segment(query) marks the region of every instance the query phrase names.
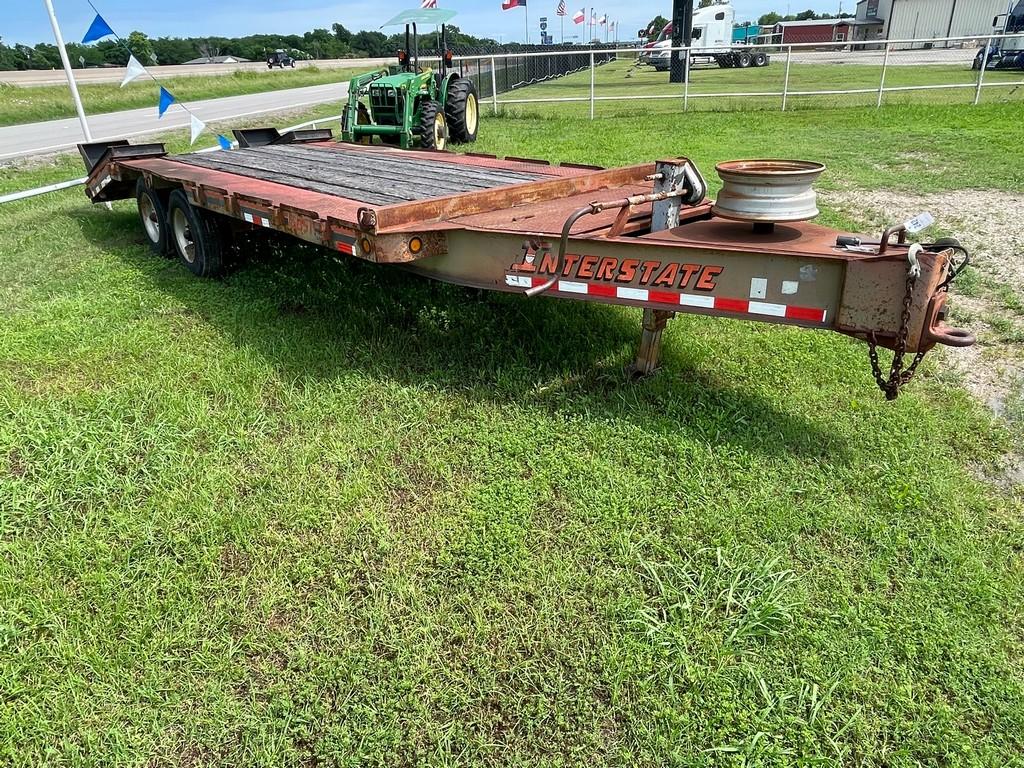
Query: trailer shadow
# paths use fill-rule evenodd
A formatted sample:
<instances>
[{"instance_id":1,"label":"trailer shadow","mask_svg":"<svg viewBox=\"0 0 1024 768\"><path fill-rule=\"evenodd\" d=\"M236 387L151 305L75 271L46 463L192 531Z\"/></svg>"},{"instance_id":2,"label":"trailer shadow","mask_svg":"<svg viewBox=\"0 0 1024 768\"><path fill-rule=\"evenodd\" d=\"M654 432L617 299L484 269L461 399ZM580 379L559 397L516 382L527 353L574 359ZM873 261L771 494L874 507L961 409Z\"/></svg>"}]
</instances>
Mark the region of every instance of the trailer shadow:
<instances>
[{"instance_id":1,"label":"trailer shadow","mask_svg":"<svg viewBox=\"0 0 1024 768\"><path fill-rule=\"evenodd\" d=\"M248 256L219 281L194 278L179 262L153 256L142 242L133 210L105 212L102 223L89 213L76 214L84 237L110 251L112 234L139 246L113 249L159 291L172 297L192 314L271 363L287 380L304 385L329 381L353 371L414 386L427 385L480 401L516 404L553 413L627 421L656 436L686 432L701 440L732 443L754 452L828 458L832 462L845 462L846 446L834 432L709 373L710 368L681 345L666 345L663 370L647 380L632 381L624 369L635 353L640 331L640 312L594 304L545 299L534 300L437 283L398 269L331 257L326 250L287 239L252 241Z\"/></svg>"}]
</instances>

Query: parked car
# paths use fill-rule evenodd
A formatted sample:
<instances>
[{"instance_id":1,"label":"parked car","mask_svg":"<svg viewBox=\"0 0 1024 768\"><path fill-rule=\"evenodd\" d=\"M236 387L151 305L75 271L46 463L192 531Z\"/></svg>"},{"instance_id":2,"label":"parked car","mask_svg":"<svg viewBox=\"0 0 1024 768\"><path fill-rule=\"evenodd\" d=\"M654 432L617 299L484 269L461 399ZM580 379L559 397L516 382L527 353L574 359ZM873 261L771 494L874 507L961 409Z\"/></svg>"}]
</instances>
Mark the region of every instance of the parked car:
<instances>
[{"instance_id":1,"label":"parked car","mask_svg":"<svg viewBox=\"0 0 1024 768\"><path fill-rule=\"evenodd\" d=\"M284 49L279 49L268 56L267 63L268 69L272 69L277 66L283 69L286 66L293 68L295 67L295 61Z\"/></svg>"}]
</instances>

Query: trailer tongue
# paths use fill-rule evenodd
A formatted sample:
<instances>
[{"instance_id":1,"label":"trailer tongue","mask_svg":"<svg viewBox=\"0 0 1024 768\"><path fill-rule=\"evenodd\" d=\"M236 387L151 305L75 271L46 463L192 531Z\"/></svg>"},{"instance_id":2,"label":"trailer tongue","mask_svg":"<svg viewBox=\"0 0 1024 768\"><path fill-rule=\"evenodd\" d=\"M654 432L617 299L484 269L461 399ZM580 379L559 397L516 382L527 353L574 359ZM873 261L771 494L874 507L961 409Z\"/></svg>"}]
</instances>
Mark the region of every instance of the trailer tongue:
<instances>
[{"instance_id":1,"label":"trailer tongue","mask_svg":"<svg viewBox=\"0 0 1024 768\"><path fill-rule=\"evenodd\" d=\"M971 333L945 325L946 289L967 255L955 240L929 245L905 243L906 227L896 225L877 238L857 238L803 220L817 214L810 183L822 167L790 161L744 161L718 166L726 185L715 203L707 199L704 178L685 157L610 169L509 158L417 151L334 143L325 130L280 136L273 129L238 133L243 150L167 156L161 145L93 144L80 146L89 170L87 194L95 203L137 196L145 232L155 250L174 249L188 268L202 275L216 273L231 226L270 228L375 263L397 265L431 278L484 289L633 306L643 309L642 339L633 370L643 375L657 368L662 328L675 313L684 312L833 330L868 342L876 381L890 400L910 378L922 356L936 344L965 347L975 342ZM890 370L879 370L878 346L895 350Z\"/></svg>"}]
</instances>

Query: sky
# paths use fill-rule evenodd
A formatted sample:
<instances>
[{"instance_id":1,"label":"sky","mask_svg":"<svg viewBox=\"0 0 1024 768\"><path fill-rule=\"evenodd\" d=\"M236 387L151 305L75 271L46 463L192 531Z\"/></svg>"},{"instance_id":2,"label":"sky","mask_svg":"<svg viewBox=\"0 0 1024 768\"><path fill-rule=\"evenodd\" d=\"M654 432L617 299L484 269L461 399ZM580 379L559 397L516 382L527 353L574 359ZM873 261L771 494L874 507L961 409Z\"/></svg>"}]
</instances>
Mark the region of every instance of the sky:
<instances>
[{"instance_id":1,"label":"sky","mask_svg":"<svg viewBox=\"0 0 1024 768\"><path fill-rule=\"evenodd\" d=\"M175 0L169 3L138 0L92 0L109 24L121 37L138 28L152 37L240 36L257 33L299 34L315 27L329 28L333 22L342 22L349 30L374 29L400 10L419 6L418 0L359 0L339 3L326 0ZM525 40L526 20L523 8L502 12L500 0L439 0L439 6L459 12L453 23L469 34L503 40ZM0 37L6 43L54 42L42 0L0 0L0 5L9 6L0 13ZM598 15L604 14L620 22L622 32L634 33L656 15L670 16L671 0L588 0ZM839 0L733 0L737 21L753 20L768 11L795 12L807 9L833 13L839 11ZM95 13L86 0L52 0L65 38L67 42L80 41ZM556 41L560 40L557 0L528 0L530 38L537 43L539 17L546 16ZM565 20L566 41L582 27L575 27L569 18L584 0L566 0L570 15ZM856 0L842 0L843 11L852 11Z\"/></svg>"}]
</instances>

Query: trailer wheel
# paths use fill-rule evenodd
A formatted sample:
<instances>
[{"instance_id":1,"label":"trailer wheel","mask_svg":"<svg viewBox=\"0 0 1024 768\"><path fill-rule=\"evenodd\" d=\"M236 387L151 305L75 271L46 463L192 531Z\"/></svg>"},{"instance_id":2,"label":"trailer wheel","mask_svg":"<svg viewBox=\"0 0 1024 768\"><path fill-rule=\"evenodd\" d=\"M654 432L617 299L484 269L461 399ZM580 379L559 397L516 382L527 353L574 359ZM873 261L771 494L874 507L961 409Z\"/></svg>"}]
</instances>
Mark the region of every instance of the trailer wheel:
<instances>
[{"instance_id":1,"label":"trailer wheel","mask_svg":"<svg viewBox=\"0 0 1024 768\"><path fill-rule=\"evenodd\" d=\"M741 68L748 68L751 64L751 55L745 51L738 54L737 66Z\"/></svg>"},{"instance_id":2,"label":"trailer wheel","mask_svg":"<svg viewBox=\"0 0 1024 768\"><path fill-rule=\"evenodd\" d=\"M479 103L477 90L473 81L467 78L456 78L449 85L445 107L445 117L447 121L451 140L455 143L468 143L476 141L479 122Z\"/></svg>"},{"instance_id":3,"label":"trailer wheel","mask_svg":"<svg viewBox=\"0 0 1024 768\"><path fill-rule=\"evenodd\" d=\"M187 268L194 274L201 277L214 277L223 269L225 244L224 230L214 214L192 207L182 190L174 190L169 197L169 227L171 238L178 256Z\"/></svg>"},{"instance_id":4,"label":"trailer wheel","mask_svg":"<svg viewBox=\"0 0 1024 768\"><path fill-rule=\"evenodd\" d=\"M149 186L143 177L139 177L136 187L136 196L140 221L145 235L150 248L155 254L167 257L170 253L170 242L168 234L168 215L165 203L159 192Z\"/></svg>"},{"instance_id":5,"label":"trailer wheel","mask_svg":"<svg viewBox=\"0 0 1024 768\"><path fill-rule=\"evenodd\" d=\"M444 150L447 144L448 134L447 124L444 113L439 102L431 100L425 100L422 105L420 111L420 122L416 129L416 133L419 137L421 147L428 149Z\"/></svg>"},{"instance_id":6,"label":"trailer wheel","mask_svg":"<svg viewBox=\"0 0 1024 768\"><path fill-rule=\"evenodd\" d=\"M758 52L753 55L753 66L757 67L761 67L766 66L767 62L767 56L762 52Z\"/></svg>"}]
</instances>

